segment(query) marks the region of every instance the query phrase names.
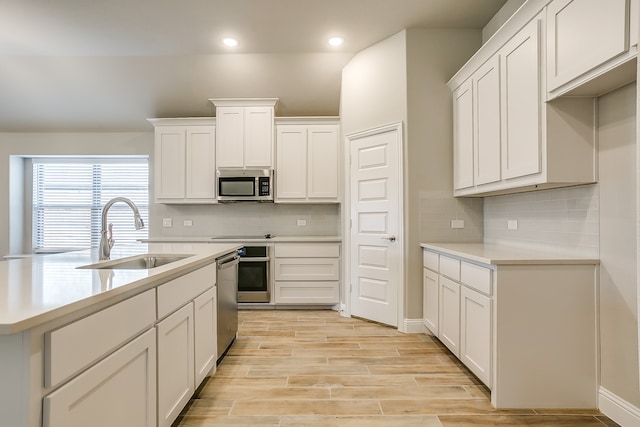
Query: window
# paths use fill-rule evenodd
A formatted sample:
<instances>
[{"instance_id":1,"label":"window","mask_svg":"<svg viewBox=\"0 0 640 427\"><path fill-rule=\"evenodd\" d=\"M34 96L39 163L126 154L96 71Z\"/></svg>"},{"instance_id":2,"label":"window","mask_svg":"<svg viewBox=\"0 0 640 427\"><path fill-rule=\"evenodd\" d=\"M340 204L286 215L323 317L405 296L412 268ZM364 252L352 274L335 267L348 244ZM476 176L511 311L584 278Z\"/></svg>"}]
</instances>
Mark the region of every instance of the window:
<instances>
[{"instance_id":1,"label":"window","mask_svg":"<svg viewBox=\"0 0 640 427\"><path fill-rule=\"evenodd\" d=\"M100 238L102 208L113 197L127 197L136 204L145 223L145 229L135 231L133 213L126 203L116 203L109 209L108 222L113 223L114 239L119 243L135 242L148 236L148 159L99 158L85 159L39 158L33 160L33 253L54 252L99 246Z\"/></svg>"}]
</instances>

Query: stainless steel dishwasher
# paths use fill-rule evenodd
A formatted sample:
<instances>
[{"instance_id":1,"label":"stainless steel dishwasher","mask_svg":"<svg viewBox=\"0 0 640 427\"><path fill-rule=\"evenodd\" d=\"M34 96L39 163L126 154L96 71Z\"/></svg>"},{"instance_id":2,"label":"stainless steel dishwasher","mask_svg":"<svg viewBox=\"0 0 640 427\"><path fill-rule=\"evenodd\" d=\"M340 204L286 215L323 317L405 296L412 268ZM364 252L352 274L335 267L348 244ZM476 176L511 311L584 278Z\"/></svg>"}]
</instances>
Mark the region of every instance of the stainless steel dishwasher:
<instances>
[{"instance_id":1,"label":"stainless steel dishwasher","mask_svg":"<svg viewBox=\"0 0 640 427\"><path fill-rule=\"evenodd\" d=\"M237 250L216 259L217 271L217 358L219 363L236 337L238 329L238 304L237 297L239 256Z\"/></svg>"}]
</instances>

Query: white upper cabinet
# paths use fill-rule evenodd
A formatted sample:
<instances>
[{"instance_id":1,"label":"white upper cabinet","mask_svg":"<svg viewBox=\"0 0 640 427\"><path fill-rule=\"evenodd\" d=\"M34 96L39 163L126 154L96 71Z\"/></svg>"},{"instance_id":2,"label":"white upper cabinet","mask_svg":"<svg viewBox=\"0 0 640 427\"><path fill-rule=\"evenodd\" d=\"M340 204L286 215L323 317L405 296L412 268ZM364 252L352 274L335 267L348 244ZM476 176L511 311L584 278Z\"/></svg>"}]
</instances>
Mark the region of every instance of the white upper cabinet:
<instances>
[{"instance_id":1,"label":"white upper cabinet","mask_svg":"<svg viewBox=\"0 0 640 427\"><path fill-rule=\"evenodd\" d=\"M340 172L339 163L339 130L338 119L334 117L326 118L287 118L277 119L276 132L276 202L301 203L337 203L339 195L338 189Z\"/></svg>"},{"instance_id":2,"label":"white upper cabinet","mask_svg":"<svg viewBox=\"0 0 640 427\"><path fill-rule=\"evenodd\" d=\"M453 94L454 117L454 190L460 190L474 186L474 116L473 101L472 80L470 79L461 85Z\"/></svg>"},{"instance_id":3,"label":"white upper cabinet","mask_svg":"<svg viewBox=\"0 0 640 427\"><path fill-rule=\"evenodd\" d=\"M594 103L589 97L561 98L546 102L545 63L545 1L531 1L524 4L514 15L467 63L448 83L453 92L454 138L454 196L485 196L591 183L596 181L594 122Z\"/></svg>"},{"instance_id":4,"label":"white upper cabinet","mask_svg":"<svg viewBox=\"0 0 640 427\"><path fill-rule=\"evenodd\" d=\"M554 91L561 92L569 90L587 80L610 69L631 58L628 54L630 45L630 23L637 24L637 15L630 15L632 0L555 0L547 6L547 88L553 98Z\"/></svg>"},{"instance_id":5,"label":"white upper cabinet","mask_svg":"<svg viewBox=\"0 0 640 427\"><path fill-rule=\"evenodd\" d=\"M501 121L500 94L500 56L496 55L475 73L473 79L473 87L475 103L474 113L475 119L475 139L474 151L475 153L474 172L475 183L479 185L495 182L501 180L501 134L500 125Z\"/></svg>"},{"instance_id":6,"label":"white upper cabinet","mask_svg":"<svg viewBox=\"0 0 640 427\"><path fill-rule=\"evenodd\" d=\"M269 169L273 167L274 133L274 112L277 99L271 98L267 99L209 99L216 106L216 114L217 168L264 168Z\"/></svg>"},{"instance_id":7,"label":"white upper cabinet","mask_svg":"<svg viewBox=\"0 0 640 427\"><path fill-rule=\"evenodd\" d=\"M157 203L216 203L215 188L215 120L207 118L178 118L174 119L149 119L155 129L154 156L154 198Z\"/></svg>"},{"instance_id":8,"label":"white upper cabinet","mask_svg":"<svg viewBox=\"0 0 640 427\"><path fill-rule=\"evenodd\" d=\"M505 45L500 54L502 64L502 135L504 143L502 149L502 169L504 178L509 179L541 173L541 86L540 45L540 20L534 19Z\"/></svg>"}]
</instances>

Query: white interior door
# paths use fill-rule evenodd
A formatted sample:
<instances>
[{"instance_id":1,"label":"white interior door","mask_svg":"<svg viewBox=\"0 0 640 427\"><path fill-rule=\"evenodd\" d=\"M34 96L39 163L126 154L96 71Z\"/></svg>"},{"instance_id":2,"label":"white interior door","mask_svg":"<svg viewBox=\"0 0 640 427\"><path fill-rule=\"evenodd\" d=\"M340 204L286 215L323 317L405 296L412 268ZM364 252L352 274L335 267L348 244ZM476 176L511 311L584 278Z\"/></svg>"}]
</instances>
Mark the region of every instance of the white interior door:
<instances>
[{"instance_id":1,"label":"white interior door","mask_svg":"<svg viewBox=\"0 0 640 427\"><path fill-rule=\"evenodd\" d=\"M402 278L402 239L401 208L402 204L401 145L402 137L400 124L349 136L351 165L350 170L350 195L351 217L350 247L351 289L351 315L398 327L398 318Z\"/></svg>"}]
</instances>

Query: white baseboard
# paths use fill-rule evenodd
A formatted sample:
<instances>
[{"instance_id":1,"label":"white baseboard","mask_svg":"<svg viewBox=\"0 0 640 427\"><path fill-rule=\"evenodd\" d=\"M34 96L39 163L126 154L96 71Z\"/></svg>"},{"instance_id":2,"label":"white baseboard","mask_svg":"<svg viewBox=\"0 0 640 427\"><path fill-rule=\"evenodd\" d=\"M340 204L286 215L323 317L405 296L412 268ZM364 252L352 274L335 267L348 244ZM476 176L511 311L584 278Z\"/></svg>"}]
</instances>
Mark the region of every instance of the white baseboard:
<instances>
[{"instance_id":1,"label":"white baseboard","mask_svg":"<svg viewBox=\"0 0 640 427\"><path fill-rule=\"evenodd\" d=\"M399 329L401 332L410 333L424 333L423 319L404 319L403 323Z\"/></svg>"},{"instance_id":2,"label":"white baseboard","mask_svg":"<svg viewBox=\"0 0 640 427\"><path fill-rule=\"evenodd\" d=\"M640 426L640 408L636 407L603 387L599 388L598 404L599 410L605 415L623 427L633 427Z\"/></svg>"}]
</instances>

